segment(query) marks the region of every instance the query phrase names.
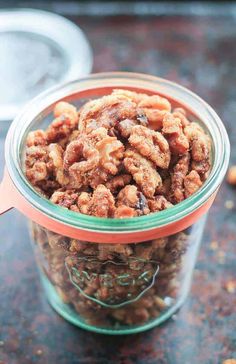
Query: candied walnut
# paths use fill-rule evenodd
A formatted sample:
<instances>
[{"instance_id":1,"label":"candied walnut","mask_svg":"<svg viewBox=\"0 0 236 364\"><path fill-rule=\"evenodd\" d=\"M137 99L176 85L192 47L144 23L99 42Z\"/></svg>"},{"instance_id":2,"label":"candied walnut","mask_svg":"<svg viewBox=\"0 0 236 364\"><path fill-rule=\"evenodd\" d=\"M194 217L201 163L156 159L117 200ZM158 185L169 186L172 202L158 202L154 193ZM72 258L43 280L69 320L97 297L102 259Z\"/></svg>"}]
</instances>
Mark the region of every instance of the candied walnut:
<instances>
[{"instance_id":1,"label":"candied walnut","mask_svg":"<svg viewBox=\"0 0 236 364\"><path fill-rule=\"evenodd\" d=\"M167 200L164 196L160 195L158 195L153 198L148 200L148 205L150 209L151 212L161 211L168 208L173 207L173 204Z\"/></svg>"},{"instance_id":2,"label":"candied walnut","mask_svg":"<svg viewBox=\"0 0 236 364\"><path fill-rule=\"evenodd\" d=\"M173 113L178 113L182 115L186 116L186 110L184 108L180 107L177 107L173 109Z\"/></svg>"},{"instance_id":3,"label":"candied walnut","mask_svg":"<svg viewBox=\"0 0 236 364\"><path fill-rule=\"evenodd\" d=\"M227 176L227 182L231 185L236 185L236 165L232 166L231 166L228 171Z\"/></svg>"},{"instance_id":4,"label":"candied walnut","mask_svg":"<svg viewBox=\"0 0 236 364\"><path fill-rule=\"evenodd\" d=\"M47 147L41 146L31 146L26 148L26 158L25 162L26 168L32 168L36 162L40 162L38 161L45 162L45 164L48 160L48 151Z\"/></svg>"},{"instance_id":5,"label":"candied walnut","mask_svg":"<svg viewBox=\"0 0 236 364\"><path fill-rule=\"evenodd\" d=\"M135 208L138 203L139 198L138 197L138 190L136 186L132 185L127 185L120 191L117 197L117 204L118 206L123 205L127 205L127 206Z\"/></svg>"},{"instance_id":6,"label":"candied walnut","mask_svg":"<svg viewBox=\"0 0 236 364\"><path fill-rule=\"evenodd\" d=\"M65 176L64 172L63 163L63 154L64 152L61 146L57 144L53 143L55 144L50 144L48 148L49 152L49 158L51 162L51 168L52 168L57 182L61 185L67 185L69 181L69 178Z\"/></svg>"},{"instance_id":7,"label":"candied walnut","mask_svg":"<svg viewBox=\"0 0 236 364\"><path fill-rule=\"evenodd\" d=\"M190 157L189 153L187 153L180 158L177 163L174 167L173 172L171 178L171 199L173 203L177 203L182 201L185 198L184 193L184 179L188 172L189 168Z\"/></svg>"},{"instance_id":8,"label":"candied walnut","mask_svg":"<svg viewBox=\"0 0 236 364\"><path fill-rule=\"evenodd\" d=\"M43 146L47 145L47 140L45 132L42 130L35 130L37 131L33 131L29 132L28 137L27 135L26 143L27 147L36 146Z\"/></svg>"},{"instance_id":9,"label":"candied walnut","mask_svg":"<svg viewBox=\"0 0 236 364\"><path fill-rule=\"evenodd\" d=\"M36 187L37 187L37 191L43 195L47 194L50 188L48 180L50 177L50 172L48 168L48 146L43 146L37 145L39 146L31 146L26 148L25 171L26 176L31 183Z\"/></svg>"},{"instance_id":10,"label":"candied walnut","mask_svg":"<svg viewBox=\"0 0 236 364\"><path fill-rule=\"evenodd\" d=\"M112 95L123 97L125 97L135 103L137 107L137 113L136 120L142 125L147 126L155 130L161 129L162 125L163 118L166 113L171 111L171 107L170 103L167 99L162 97L158 95L154 95L150 96L146 94L141 93L137 93L133 91L126 90L120 89L116 89L112 91Z\"/></svg>"},{"instance_id":11,"label":"candied walnut","mask_svg":"<svg viewBox=\"0 0 236 364\"><path fill-rule=\"evenodd\" d=\"M195 122L192 122L184 128L184 132L188 139L191 141L195 139L200 135L205 135L207 137L203 129L199 124Z\"/></svg>"},{"instance_id":12,"label":"candied walnut","mask_svg":"<svg viewBox=\"0 0 236 364\"><path fill-rule=\"evenodd\" d=\"M140 155L139 153L132 149L128 149L125 153L124 165L126 169L133 177L135 181L141 189L145 196L152 197L155 193L156 188L161 185L162 182L159 173L157 172L153 163Z\"/></svg>"},{"instance_id":13,"label":"candied walnut","mask_svg":"<svg viewBox=\"0 0 236 364\"><path fill-rule=\"evenodd\" d=\"M88 132L98 128L99 127L104 127L109 130L116 125L119 121L126 119L134 119L136 116L136 107L135 103L123 96L108 95L98 99L87 102L80 110L79 125L79 130Z\"/></svg>"},{"instance_id":14,"label":"candied walnut","mask_svg":"<svg viewBox=\"0 0 236 364\"><path fill-rule=\"evenodd\" d=\"M67 102L60 102L55 105L54 112L55 119L53 121L49 126L46 131L46 136L49 143L59 143L66 144L72 132L76 129L78 121L78 115L75 107Z\"/></svg>"},{"instance_id":15,"label":"candied walnut","mask_svg":"<svg viewBox=\"0 0 236 364\"><path fill-rule=\"evenodd\" d=\"M75 128L76 126L72 123L70 118L67 114L63 114L55 119L53 121L48 127L46 131L46 135L48 143L57 143L61 142L66 143L67 139Z\"/></svg>"},{"instance_id":16,"label":"candied walnut","mask_svg":"<svg viewBox=\"0 0 236 364\"><path fill-rule=\"evenodd\" d=\"M187 198L193 194L202 186L202 182L198 173L194 170L192 170L184 179L184 188L185 198Z\"/></svg>"},{"instance_id":17,"label":"candied walnut","mask_svg":"<svg viewBox=\"0 0 236 364\"><path fill-rule=\"evenodd\" d=\"M50 201L54 203L64 207L68 209L71 209L72 206L77 204L78 194L79 193L74 190L72 189L73 190L66 189L68 190L60 189L53 193L50 199Z\"/></svg>"},{"instance_id":18,"label":"candied walnut","mask_svg":"<svg viewBox=\"0 0 236 364\"><path fill-rule=\"evenodd\" d=\"M108 137L108 133L107 129L103 127L100 127L95 130L92 131L88 134L86 134L86 139L94 146L99 142L105 138Z\"/></svg>"},{"instance_id":19,"label":"candied walnut","mask_svg":"<svg viewBox=\"0 0 236 364\"><path fill-rule=\"evenodd\" d=\"M122 174L114 177L105 184L108 189L113 193L116 193L117 191L130 183L132 178L129 174Z\"/></svg>"},{"instance_id":20,"label":"candied walnut","mask_svg":"<svg viewBox=\"0 0 236 364\"><path fill-rule=\"evenodd\" d=\"M62 115L69 118L71 125L77 126L76 125L78 121L78 115L77 110L75 106L69 103L62 101L61 101L57 103L54 108L54 115L56 118L62 116Z\"/></svg>"},{"instance_id":21,"label":"candied walnut","mask_svg":"<svg viewBox=\"0 0 236 364\"><path fill-rule=\"evenodd\" d=\"M122 89L115 89L112 91L112 95L117 96L125 97L129 99L137 104L148 97L148 95L143 93L138 93L133 91Z\"/></svg>"},{"instance_id":22,"label":"candied walnut","mask_svg":"<svg viewBox=\"0 0 236 364\"><path fill-rule=\"evenodd\" d=\"M167 113L164 118L163 121L163 125L162 132L167 136L168 140L172 153L183 154L185 154L189 149L189 143L188 138L184 135L182 123L180 118L175 117L173 114Z\"/></svg>"},{"instance_id":23,"label":"candied walnut","mask_svg":"<svg viewBox=\"0 0 236 364\"><path fill-rule=\"evenodd\" d=\"M64 169L69 171L70 176L72 173L74 182L72 182L74 186L80 186L82 181L91 185L94 189L97 185L107 181L109 174L113 175L117 174L123 156L124 148L123 144L115 137L111 137L107 135L107 130L102 127L93 131L88 135L82 135L77 139L68 144L64 156ZM86 172L86 178L81 174ZM81 161L84 157L85 161ZM75 184L77 179L77 184Z\"/></svg>"},{"instance_id":24,"label":"candied walnut","mask_svg":"<svg viewBox=\"0 0 236 364\"><path fill-rule=\"evenodd\" d=\"M86 142L86 140L81 137L81 138L71 142L68 144L64 154L64 168L68 173L70 177L70 181L71 185L75 188L79 188L85 185L89 185L85 174L89 171L93 170L94 168L98 166L99 160L99 152L91 145Z\"/></svg>"},{"instance_id":25,"label":"candied walnut","mask_svg":"<svg viewBox=\"0 0 236 364\"><path fill-rule=\"evenodd\" d=\"M151 130L141 125L137 125L132 128L131 133L129 140L130 144L139 151L139 153L146 157L156 164L159 168L168 168L170 161L170 152L168 143L161 133Z\"/></svg>"},{"instance_id":26,"label":"candied walnut","mask_svg":"<svg viewBox=\"0 0 236 364\"><path fill-rule=\"evenodd\" d=\"M137 187L133 185L127 185L120 191L117 197L117 206L124 206L124 205L132 208L136 210L138 215L148 214L150 212L149 210L147 201L145 197L142 193L138 191Z\"/></svg>"},{"instance_id":27,"label":"candied walnut","mask_svg":"<svg viewBox=\"0 0 236 364\"><path fill-rule=\"evenodd\" d=\"M77 202L78 207L80 212L86 214L90 213L89 212L88 209L89 203L91 199L91 194L86 192L82 192L79 196Z\"/></svg>"},{"instance_id":28,"label":"candied walnut","mask_svg":"<svg viewBox=\"0 0 236 364\"><path fill-rule=\"evenodd\" d=\"M86 173L87 181L90 187L91 187L94 189L100 184L104 184L108 181L109 175L109 174L107 171L103 170L102 166L99 165L97 168L93 169Z\"/></svg>"},{"instance_id":29,"label":"candied walnut","mask_svg":"<svg viewBox=\"0 0 236 364\"><path fill-rule=\"evenodd\" d=\"M42 181L46 179L48 175L46 163L42 161L37 161L33 166L33 167L27 170L26 171L26 175L29 180L33 185L40 181Z\"/></svg>"},{"instance_id":30,"label":"candied walnut","mask_svg":"<svg viewBox=\"0 0 236 364\"><path fill-rule=\"evenodd\" d=\"M123 138L129 138L130 135L133 127L137 124L134 120L126 119L121 121L117 124L116 128L120 133Z\"/></svg>"},{"instance_id":31,"label":"candied walnut","mask_svg":"<svg viewBox=\"0 0 236 364\"><path fill-rule=\"evenodd\" d=\"M118 172L118 167L121 162L122 157L123 159L124 149L125 149L122 143L115 137L113 137L107 136L96 144L96 148L98 151L100 155L100 165L109 173L113 175L117 174Z\"/></svg>"},{"instance_id":32,"label":"candied walnut","mask_svg":"<svg viewBox=\"0 0 236 364\"><path fill-rule=\"evenodd\" d=\"M114 218L129 218L137 216L137 211L135 209L125 205L121 205L117 207L114 214Z\"/></svg>"},{"instance_id":33,"label":"candied walnut","mask_svg":"<svg viewBox=\"0 0 236 364\"><path fill-rule=\"evenodd\" d=\"M158 186L156 190L156 194L166 196L164 197L168 197L171 189L171 178L170 176L166 177L168 178L162 179L162 185Z\"/></svg>"},{"instance_id":34,"label":"candied walnut","mask_svg":"<svg viewBox=\"0 0 236 364\"><path fill-rule=\"evenodd\" d=\"M205 135L199 135L197 138L192 140L192 151L191 149L192 159L195 161L199 162L208 158L209 156L208 140L207 139Z\"/></svg>"},{"instance_id":35,"label":"candied walnut","mask_svg":"<svg viewBox=\"0 0 236 364\"><path fill-rule=\"evenodd\" d=\"M190 142L191 150L191 155L193 160L191 164L191 168L197 172L201 177L204 181L208 176L210 168L210 158L211 144L210 137L205 133L203 129L199 124L193 122L184 128L184 133L188 138Z\"/></svg>"},{"instance_id":36,"label":"candied walnut","mask_svg":"<svg viewBox=\"0 0 236 364\"><path fill-rule=\"evenodd\" d=\"M81 194L78 200L78 206L81 212L85 210L87 214L99 217L112 217L114 213L115 209L115 203L114 198L110 191L103 185L102 184L97 186L92 195L92 196L88 194L83 193L81 197Z\"/></svg>"},{"instance_id":37,"label":"candied walnut","mask_svg":"<svg viewBox=\"0 0 236 364\"><path fill-rule=\"evenodd\" d=\"M190 124L190 123L186 116L186 112L183 108L179 107L173 110L172 115L176 118L180 119L182 127L184 128L188 125Z\"/></svg>"},{"instance_id":38,"label":"candied walnut","mask_svg":"<svg viewBox=\"0 0 236 364\"><path fill-rule=\"evenodd\" d=\"M138 104L139 111L145 114L148 120L148 126L152 129L157 130L161 129L162 125L163 119L166 113L171 111L171 105L169 101L165 98L162 97L158 95L151 95L153 96L149 96L143 97L143 98Z\"/></svg>"},{"instance_id":39,"label":"candied walnut","mask_svg":"<svg viewBox=\"0 0 236 364\"><path fill-rule=\"evenodd\" d=\"M100 185L94 190L93 195L91 201L89 205L89 211L92 215L100 217L110 217L112 216L114 212L115 204L114 198L110 191L103 185Z\"/></svg>"},{"instance_id":40,"label":"candied walnut","mask_svg":"<svg viewBox=\"0 0 236 364\"><path fill-rule=\"evenodd\" d=\"M198 161L192 161L191 164L191 169L196 171L200 176L202 181L204 181L208 178L210 171L211 164L209 159L207 159L202 161L196 162Z\"/></svg>"}]
</instances>

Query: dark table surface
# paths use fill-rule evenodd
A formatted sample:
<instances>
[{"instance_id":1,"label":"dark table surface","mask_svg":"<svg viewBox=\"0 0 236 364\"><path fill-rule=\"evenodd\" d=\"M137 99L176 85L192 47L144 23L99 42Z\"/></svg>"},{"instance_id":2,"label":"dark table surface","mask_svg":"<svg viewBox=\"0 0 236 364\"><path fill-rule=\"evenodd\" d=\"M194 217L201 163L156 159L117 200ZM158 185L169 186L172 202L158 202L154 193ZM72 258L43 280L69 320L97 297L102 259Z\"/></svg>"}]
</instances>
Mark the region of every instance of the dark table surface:
<instances>
[{"instance_id":1,"label":"dark table surface","mask_svg":"<svg viewBox=\"0 0 236 364\"><path fill-rule=\"evenodd\" d=\"M0 364L95 364L134 364L218 364L229 358L236 358L236 190L224 183L210 212L196 268L194 274L191 293L185 304L177 314L162 326L141 334L121 337L111 337L86 332L75 327L65 321L54 312L48 304L41 289L27 230L27 222L21 214L13 210L2 216L0 220ZM85 30L94 50L94 72L118 70L149 73L174 80L196 92L214 107L224 121L229 133L232 148L231 163L236 163L236 5L225 6L223 12L204 10L204 5L199 12L196 4L196 13L185 8L183 15L174 15L175 9L166 16L143 16L139 15L127 16L76 16L70 17ZM2 129L0 140L1 171L3 167L3 151L4 133Z\"/></svg>"}]
</instances>

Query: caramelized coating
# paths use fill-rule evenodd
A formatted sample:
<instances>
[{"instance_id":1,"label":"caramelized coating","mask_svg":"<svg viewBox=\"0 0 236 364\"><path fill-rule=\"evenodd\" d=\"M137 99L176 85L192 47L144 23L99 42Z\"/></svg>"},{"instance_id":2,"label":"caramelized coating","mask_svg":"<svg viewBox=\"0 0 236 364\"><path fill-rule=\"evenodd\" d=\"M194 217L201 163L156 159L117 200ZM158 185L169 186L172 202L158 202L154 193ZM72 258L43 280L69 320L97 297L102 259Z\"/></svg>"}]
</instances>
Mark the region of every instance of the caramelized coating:
<instances>
[{"instance_id":1,"label":"caramelized coating","mask_svg":"<svg viewBox=\"0 0 236 364\"><path fill-rule=\"evenodd\" d=\"M149 96L143 93L138 93L133 91L122 89L115 89L112 91L112 95L120 97L124 97L130 100L136 104L137 105L144 99L148 97Z\"/></svg>"},{"instance_id":2,"label":"caramelized coating","mask_svg":"<svg viewBox=\"0 0 236 364\"><path fill-rule=\"evenodd\" d=\"M115 201L113 196L109 190L103 185L98 185L98 186L94 191L90 201L89 200L88 206L88 210L89 214L94 216L101 217L112 217L114 213L115 209Z\"/></svg>"},{"instance_id":3,"label":"caramelized coating","mask_svg":"<svg viewBox=\"0 0 236 364\"><path fill-rule=\"evenodd\" d=\"M63 154L64 152L61 146L55 143L54 144L50 144L48 148L49 150L49 158L51 162L51 167L55 176L56 181L62 186L67 185L69 182L69 178L65 175L63 165Z\"/></svg>"},{"instance_id":4,"label":"caramelized coating","mask_svg":"<svg viewBox=\"0 0 236 364\"><path fill-rule=\"evenodd\" d=\"M154 96L148 96L144 98L138 103L138 107L146 116L148 120L148 126L152 129L156 130L160 130L162 126L164 115L165 117L166 113L171 111L171 105L169 101L165 98L161 97L157 95L152 95Z\"/></svg>"},{"instance_id":5,"label":"caramelized coating","mask_svg":"<svg viewBox=\"0 0 236 364\"><path fill-rule=\"evenodd\" d=\"M70 177L70 181L71 185L75 188L80 188L84 185L89 185L88 181L86 178L86 173L92 170L98 166L99 160L99 152L86 141L81 137L81 138L71 142L67 147L64 156L64 166L65 170L67 170Z\"/></svg>"},{"instance_id":6,"label":"caramelized coating","mask_svg":"<svg viewBox=\"0 0 236 364\"><path fill-rule=\"evenodd\" d=\"M202 182L198 173L194 170L192 170L184 179L184 188L185 198L187 198L193 194L202 186Z\"/></svg>"},{"instance_id":7,"label":"caramelized coating","mask_svg":"<svg viewBox=\"0 0 236 364\"><path fill-rule=\"evenodd\" d=\"M72 122L69 116L70 115L65 114L58 117L53 120L53 121L46 130L46 136L48 143L58 143L62 141L67 140L72 132L76 127Z\"/></svg>"},{"instance_id":8,"label":"caramelized coating","mask_svg":"<svg viewBox=\"0 0 236 364\"><path fill-rule=\"evenodd\" d=\"M45 162L38 161L33 165L34 166L26 171L26 175L29 180L32 184L37 185L37 182L42 181L44 181L47 177L47 167Z\"/></svg>"},{"instance_id":9,"label":"caramelized coating","mask_svg":"<svg viewBox=\"0 0 236 364\"><path fill-rule=\"evenodd\" d=\"M37 131L33 131L29 132L29 133L27 137L26 142L27 147L36 146L43 146L47 145L47 140L46 136L45 131L41 130L35 130Z\"/></svg>"},{"instance_id":10,"label":"caramelized coating","mask_svg":"<svg viewBox=\"0 0 236 364\"><path fill-rule=\"evenodd\" d=\"M115 201L113 196L109 190L104 185L100 184L96 188L93 193L82 192L78 197L77 201L77 205L80 212L84 214L91 215L99 217L113 217L115 210Z\"/></svg>"},{"instance_id":11,"label":"caramelized coating","mask_svg":"<svg viewBox=\"0 0 236 364\"><path fill-rule=\"evenodd\" d=\"M169 113L168 113L164 116L163 121L163 126L162 131L167 138L169 142L170 148L173 154L174 153L180 154L185 154L189 149L189 143L188 139L184 134L181 119L178 118Z\"/></svg>"},{"instance_id":12,"label":"caramelized coating","mask_svg":"<svg viewBox=\"0 0 236 364\"><path fill-rule=\"evenodd\" d=\"M48 157L48 151L47 147L41 146L33 146L35 145L28 147L26 150L26 158L25 162L26 170L25 172L28 179L32 184L37 186L38 182L47 180L49 177L49 172L47 167Z\"/></svg>"},{"instance_id":13,"label":"caramelized coating","mask_svg":"<svg viewBox=\"0 0 236 364\"><path fill-rule=\"evenodd\" d=\"M137 123L133 120L129 119L124 119L117 124L116 129L118 130L122 137L127 139L130 136L132 129L136 124Z\"/></svg>"},{"instance_id":14,"label":"caramelized coating","mask_svg":"<svg viewBox=\"0 0 236 364\"><path fill-rule=\"evenodd\" d=\"M131 181L132 177L128 174L122 174L114 177L105 184L106 186L113 194L118 192L118 190L122 188L126 185L128 185Z\"/></svg>"},{"instance_id":15,"label":"caramelized coating","mask_svg":"<svg viewBox=\"0 0 236 364\"><path fill-rule=\"evenodd\" d=\"M112 94L119 97L125 97L130 100L136 104L138 110L137 119L140 124L147 126L152 129L157 130L161 130L163 118L166 113L171 111L171 104L167 99L162 97L158 95L154 95L148 96L147 94L132 92L134 91L115 89Z\"/></svg>"},{"instance_id":16,"label":"caramelized coating","mask_svg":"<svg viewBox=\"0 0 236 364\"><path fill-rule=\"evenodd\" d=\"M203 160L206 160L209 156L209 152L208 143L206 139L205 135L199 135L197 139L193 139L192 144L192 152L191 150L193 160L199 162Z\"/></svg>"},{"instance_id":17,"label":"caramelized coating","mask_svg":"<svg viewBox=\"0 0 236 364\"><path fill-rule=\"evenodd\" d=\"M83 106L80 111L79 124L79 130L88 132L93 130L99 127L104 127L108 130L114 126L120 121L126 119L134 119L136 116L136 104L125 97L121 96L107 95L109 96L103 96L102 98L90 101Z\"/></svg>"},{"instance_id":18,"label":"caramelized coating","mask_svg":"<svg viewBox=\"0 0 236 364\"><path fill-rule=\"evenodd\" d=\"M125 205L121 205L117 207L114 214L114 218L128 218L137 216L137 213L135 209L127 206Z\"/></svg>"},{"instance_id":19,"label":"caramelized coating","mask_svg":"<svg viewBox=\"0 0 236 364\"><path fill-rule=\"evenodd\" d=\"M65 144L73 131L76 129L78 121L78 115L76 107L66 102L61 101L56 104L54 108L54 114L55 118L53 122L49 126L46 131L46 136L48 143L61 143Z\"/></svg>"},{"instance_id":20,"label":"caramelized coating","mask_svg":"<svg viewBox=\"0 0 236 364\"><path fill-rule=\"evenodd\" d=\"M82 184L89 185L94 188L99 184L107 181L110 175L116 175L122 159L123 158L124 148L123 144L115 137L111 137L107 135L107 131L105 128L101 127L87 135L81 135L75 140L69 143L67 146L64 157L64 167L68 172L68 173L71 178L71 182L74 187L80 188Z\"/></svg>"},{"instance_id":21,"label":"caramelized coating","mask_svg":"<svg viewBox=\"0 0 236 364\"><path fill-rule=\"evenodd\" d=\"M184 192L184 179L188 172L189 168L190 155L187 153L179 159L177 163L174 167L173 172L171 178L171 199L173 203L177 203L183 201L185 197Z\"/></svg>"},{"instance_id":22,"label":"caramelized coating","mask_svg":"<svg viewBox=\"0 0 236 364\"><path fill-rule=\"evenodd\" d=\"M69 103L62 101L56 104L54 108L54 114L55 118L62 116L68 117L72 125L76 125L78 121L78 115L76 107Z\"/></svg>"},{"instance_id":23,"label":"caramelized coating","mask_svg":"<svg viewBox=\"0 0 236 364\"><path fill-rule=\"evenodd\" d=\"M98 151L100 155L100 165L109 173L115 176L118 172L118 168L120 164L123 157L124 151L125 149L122 143L115 137L113 137L107 136L96 144L96 148Z\"/></svg>"},{"instance_id":24,"label":"caramelized coating","mask_svg":"<svg viewBox=\"0 0 236 364\"><path fill-rule=\"evenodd\" d=\"M26 171L34 166L35 163L40 161L46 163L48 160L48 149L47 147L37 146L31 146L26 149L26 160L25 158Z\"/></svg>"},{"instance_id":25,"label":"caramelized coating","mask_svg":"<svg viewBox=\"0 0 236 364\"><path fill-rule=\"evenodd\" d=\"M68 209L71 209L72 206L77 205L78 193L76 190L69 190L60 189L62 190L58 190L53 193L50 199L50 201L54 203L64 207Z\"/></svg>"},{"instance_id":26,"label":"caramelized coating","mask_svg":"<svg viewBox=\"0 0 236 364\"><path fill-rule=\"evenodd\" d=\"M120 191L117 197L117 206L127 206L137 210L137 215L140 215L147 214L150 212L149 210L147 201L145 197L142 193L138 191L137 187L133 185L127 185Z\"/></svg>"},{"instance_id":27,"label":"caramelized coating","mask_svg":"<svg viewBox=\"0 0 236 364\"><path fill-rule=\"evenodd\" d=\"M76 163L80 163L81 167L81 171L87 172L93 168L98 165L99 159L99 154L97 150L90 144L89 144L85 138L81 137L69 143L65 151L64 158L64 166L65 170L69 170L69 169L72 165Z\"/></svg>"},{"instance_id":28,"label":"caramelized coating","mask_svg":"<svg viewBox=\"0 0 236 364\"><path fill-rule=\"evenodd\" d=\"M196 171L200 176L202 181L204 182L208 177L210 172L211 164L210 159L207 159L202 161L196 162L198 161L192 161L191 164L191 169Z\"/></svg>"},{"instance_id":29,"label":"caramelized coating","mask_svg":"<svg viewBox=\"0 0 236 364\"><path fill-rule=\"evenodd\" d=\"M189 126L190 122L187 118L186 116L186 112L183 108L179 107L174 109L172 115L176 118L180 119L182 127L185 128L188 124Z\"/></svg>"},{"instance_id":30,"label":"caramelized coating","mask_svg":"<svg viewBox=\"0 0 236 364\"><path fill-rule=\"evenodd\" d=\"M133 126L129 140L130 144L142 155L150 160L155 163L155 165L161 168L168 168L170 161L170 152L168 143L161 133L151 130L141 125Z\"/></svg>"},{"instance_id":31,"label":"caramelized coating","mask_svg":"<svg viewBox=\"0 0 236 364\"><path fill-rule=\"evenodd\" d=\"M137 192L138 194L138 190L136 186L132 185L127 185L120 191L117 197L117 206L124 205L135 208L138 203L139 198L138 197Z\"/></svg>"},{"instance_id":32,"label":"caramelized coating","mask_svg":"<svg viewBox=\"0 0 236 364\"><path fill-rule=\"evenodd\" d=\"M79 195L77 203L78 205L79 211L84 214L89 214L89 203L91 199L91 194L86 192L83 192Z\"/></svg>"},{"instance_id":33,"label":"caramelized coating","mask_svg":"<svg viewBox=\"0 0 236 364\"><path fill-rule=\"evenodd\" d=\"M168 201L163 195L158 195L153 198L148 200L148 205L151 212L154 212L161 211L168 208L173 207L173 204Z\"/></svg>"},{"instance_id":34,"label":"caramelized coating","mask_svg":"<svg viewBox=\"0 0 236 364\"><path fill-rule=\"evenodd\" d=\"M208 135L204 131L202 127L198 123L193 122L185 127L184 132L190 142L191 150L191 158L192 156L191 168L197 172L200 176L202 181L205 181L209 174L210 169L211 165L210 157L211 147L211 141Z\"/></svg>"},{"instance_id":35,"label":"caramelized coating","mask_svg":"<svg viewBox=\"0 0 236 364\"><path fill-rule=\"evenodd\" d=\"M154 165L152 162L143 157L137 152L133 149L127 149L125 153L124 165L127 171L132 175L134 180L141 189L144 195L148 197L152 197L155 193L156 188L161 185L161 178Z\"/></svg>"}]
</instances>

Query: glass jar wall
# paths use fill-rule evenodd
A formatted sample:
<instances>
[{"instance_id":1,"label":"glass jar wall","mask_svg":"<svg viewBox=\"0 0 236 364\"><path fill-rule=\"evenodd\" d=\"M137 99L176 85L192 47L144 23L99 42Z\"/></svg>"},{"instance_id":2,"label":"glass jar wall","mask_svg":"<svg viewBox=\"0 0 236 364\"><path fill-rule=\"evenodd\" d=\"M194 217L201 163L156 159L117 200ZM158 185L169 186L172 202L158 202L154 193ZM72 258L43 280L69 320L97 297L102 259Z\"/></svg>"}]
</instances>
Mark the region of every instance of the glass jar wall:
<instances>
[{"instance_id":1,"label":"glass jar wall","mask_svg":"<svg viewBox=\"0 0 236 364\"><path fill-rule=\"evenodd\" d=\"M82 241L57 234L46 229L35 223L31 223L30 229L37 262L39 266L42 280L48 298L53 307L63 316L75 324L93 331L115 333L124 333L141 331L163 322L167 318L182 304L188 293L200 242L205 220L205 216L192 226L176 234L153 240L139 243L121 244L97 243Z\"/></svg>"}]
</instances>

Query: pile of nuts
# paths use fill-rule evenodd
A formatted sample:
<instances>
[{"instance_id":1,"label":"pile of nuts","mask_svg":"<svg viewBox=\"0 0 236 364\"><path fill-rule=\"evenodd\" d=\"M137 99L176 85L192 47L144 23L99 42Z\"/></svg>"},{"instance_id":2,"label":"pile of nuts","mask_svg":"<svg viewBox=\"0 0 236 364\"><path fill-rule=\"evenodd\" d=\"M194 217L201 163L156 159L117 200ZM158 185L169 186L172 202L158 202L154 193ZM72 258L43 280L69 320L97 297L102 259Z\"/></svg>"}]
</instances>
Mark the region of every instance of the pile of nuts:
<instances>
[{"instance_id":1,"label":"pile of nuts","mask_svg":"<svg viewBox=\"0 0 236 364\"><path fill-rule=\"evenodd\" d=\"M208 176L210 169L211 141L209 137L198 123L189 121L184 108L176 108L172 110L171 104L167 99L157 95L150 96L125 90L114 90L112 94L88 102L78 110L71 104L64 102L59 102L54 109L55 118L46 130L37 130L29 133L26 143L26 151L25 172L28 179L38 192L49 199L54 203L74 211L99 217L110 217L121 218L145 215L168 208L190 196L200 188Z\"/></svg>"}]
</instances>

